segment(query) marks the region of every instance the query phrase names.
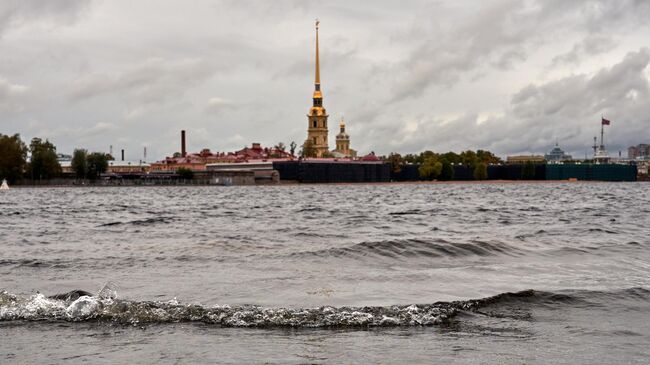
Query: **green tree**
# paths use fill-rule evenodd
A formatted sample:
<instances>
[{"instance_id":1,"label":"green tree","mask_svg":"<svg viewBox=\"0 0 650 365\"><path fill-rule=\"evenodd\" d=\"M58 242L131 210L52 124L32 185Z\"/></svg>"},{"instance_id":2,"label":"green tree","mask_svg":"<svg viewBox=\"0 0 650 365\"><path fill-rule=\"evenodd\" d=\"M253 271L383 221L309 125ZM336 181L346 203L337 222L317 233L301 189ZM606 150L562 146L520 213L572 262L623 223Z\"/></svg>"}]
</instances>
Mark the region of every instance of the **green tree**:
<instances>
[{"instance_id":1,"label":"green tree","mask_svg":"<svg viewBox=\"0 0 650 365\"><path fill-rule=\"evenodd\" d=\"M461 158L460 155L457 154L453 152L448 152L441 155L441 159L445 160L450 163L457 164L463 163Z\"/></svg>"},{"instance_id":2,"label":"green tree","mask_svg":"<svg viewBox=\"0 0 650 365\"><path fill-rule=\"evenodd\" d=\"M531 180L535 178L536 168L535 169L535 164L531 161L526 161L522 168L521 178L525 180Z\"/></svg>"},{"instance_id":3,"label":"green tree","mask_svg":"<svg viewBox=\"0 0 650 365\"><path fill-rule=\"evenodd\" d=\"M432 151L428 150L426 150L419 155L416 162L420 164L424 164L425 163L427 159L432 159L436 160L438 159L438 155Z\"/></svg>"},{"instance_id":4,"label":"green tree","mask_svg":"<svg viewBox=\"0 0 650 365\"><path fill-rule=\"evenodd\" d=\"M387 159L391 166L391 171L394 173L399 174L402 170L403 164L404 166L404 161L399 153L390 153Z\"/></svg>"},{"instance_id":5,"label":"green tree","mask_svg":"<svg viewBox=\"0 0 650 365\"><path fill-rule=\"evenodd\" d=\"M33 138L30 144L30 150L31 156L27 174L33 179L50 179L60 174L61 172L61 167L57 159L56 148L52 143L47 140L44 141L39 138Z\"/></svg>"},{"instance_id":6,"label":"green tree","mask_svg":"<svg viewBox=\"0 0 650 365\"><path fill-rule=\"evenodd\" d=\"M447 160L443 160L442 163L442 168L439 176L439 180L447 181L452 180L453 180L454 176L454 169L451 163Z\"/></svg>"},{"instance_id":7,"label":"green tree","mask_svg":"<svg viewBox=\"0 0 650 365\"><path fill-rule=\"evenodd\" d=\"M307 140L303 145L301 156L306 158L311 157L317 157L317 152L312 141L311 140Z\"/></svg>"},{"instance_id":8,"label":"green tree","mask_svg":"<svg viewBox=\"0 0 650 365\"><path fill-rule=\"evenodd\" d=\"M185 168L179 168L178 170L177 168L176 174L178 174L181 179L190 180L192 180L194 175L193 171L191 169Z\"/></svg>"},{"instance_id":9,"label":"green tree","mask_svg":"<svg viewBox=\"0 0 650 365\"><path fill-rule=\"evenodd\" d=\"M403 158L403 160L407 163L411 163L413 164L418 163L418 157L420 156L413 154L406 154Z\"/></svg>"},{"instance_id":10,"label":"green tree","mask_svg":"<svg viewBox=\"0 0 650 365\"><path fill-rule=\"evenodd\" d=\"M11 136L0 134L0 179L7 179L9 183L14 183L22 177L26 165L27 147L20 138L19 133Z\"/></svg>"},{"instance_id":11,"label":"green tree","mask_svg":"<svg viewBox=\"0 0 650 365\"><path fill-rule=\"evenodd\" d=\"M108 154L98 152L94 152L87 155L87 169L88 173L87 175L89 179L94 180L100 177L101 174L107 171L108 165Z\"/></svg>"},{"instance_id":12,"label":"green tree","mask_svg":"<svg viewBox=\"0 0 650 365\"><path fill-rule=\"evenodd\" d=\"M479 162L477 156L475 152L470 150L466 150L468 151L463 151L459 156L462 164L472 167L475 167L478 162Z\"/></svg>"},{"instance_id":13,"label":"green tree","mask_svg":"<svg viewBox=\"0 0 650 365\"><path fill-rule=\"evenodd\" d=\"M87 158L88 154L86 149L74 149L73 155L71 163L71 167L74 172L76 177L81 179L86 178L88 170L87 163Z\"/></svg>"},{"instance_id":14,"label":"green tree","mask_svg":"<svg viewBox=\"0 0 650 365\"><path fill-rule=\"evenodd\" d=\"M473 173L474 179L479 180L486 180L488 177L487 169L487 165L484 163L480 162L475 165L474 171Z\"/></svg>"},{"instance_id":15,"label":"green tree","mask_svg":"<svg viewBox=\"0 0 650 365\"><path fill-rule=\"evenodd\" d=\"M490 151L480 150L476 150L476 155L478 162L481 162L487 164L499 164L504 162L498 157L491 152Z\"/></svg>"},{"instance_id":16,"label":"green tree","mask_svg":"<svg viewBox=\"0 0 650 365\"><path fill-rule=\"evenodd\" d=\"M441 162L437 160L434 156L430 156L419 166L418 170L420 177L426 179L434 179L440 175L443 166Z\"/></svg>"}]
</instances>

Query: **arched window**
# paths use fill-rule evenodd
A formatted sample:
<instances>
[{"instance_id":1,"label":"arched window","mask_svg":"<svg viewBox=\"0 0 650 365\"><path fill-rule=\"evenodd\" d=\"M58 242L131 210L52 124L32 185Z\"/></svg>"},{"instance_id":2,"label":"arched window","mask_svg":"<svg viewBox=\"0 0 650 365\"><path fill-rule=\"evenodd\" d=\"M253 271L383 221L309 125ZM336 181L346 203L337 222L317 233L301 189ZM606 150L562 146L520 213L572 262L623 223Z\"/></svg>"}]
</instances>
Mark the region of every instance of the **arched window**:
<instances>
[{"instance_id":1,"label":"arched window","mask_svg":"<svg viewBox=\"0 0 650 365\"><path fill-rule=\"evenodd\" d=\"M313 128L317 128L317 120L313 120Z\"/></svg>"}]
</instances>

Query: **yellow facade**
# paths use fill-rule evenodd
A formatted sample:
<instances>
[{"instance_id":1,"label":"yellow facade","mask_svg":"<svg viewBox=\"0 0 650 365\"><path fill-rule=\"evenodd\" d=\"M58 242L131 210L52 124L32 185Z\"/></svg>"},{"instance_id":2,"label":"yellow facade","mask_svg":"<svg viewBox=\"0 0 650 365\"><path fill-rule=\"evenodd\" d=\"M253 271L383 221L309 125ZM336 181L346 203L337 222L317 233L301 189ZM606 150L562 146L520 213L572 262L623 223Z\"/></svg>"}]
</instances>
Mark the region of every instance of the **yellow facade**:
<instances>
[{"instance_id":1,"label":"yellow facade","mask_svg":"<svg viewBox=\"0 0 650 365\"><path fill-rule=\"evenodd\" d=\"M538 163L544 163L545 161L545 157L541 155L520 155L516 156L507 156L506 164L523 164L527 162Z\"/></svg>"},{"instance_id":2,"label":"yellow facade","mask_svg":"<svg viewBox=\"0 0 650 365\"><path fill-rule=\"evenodd\" d=\"M350 136L346 132L346 126L344 121L342 117L340 124L339 123L340 131L336 138L336 149L331 152L336 157L356 157L356 151L350 148Z\"/></svg>"}]
</instances>

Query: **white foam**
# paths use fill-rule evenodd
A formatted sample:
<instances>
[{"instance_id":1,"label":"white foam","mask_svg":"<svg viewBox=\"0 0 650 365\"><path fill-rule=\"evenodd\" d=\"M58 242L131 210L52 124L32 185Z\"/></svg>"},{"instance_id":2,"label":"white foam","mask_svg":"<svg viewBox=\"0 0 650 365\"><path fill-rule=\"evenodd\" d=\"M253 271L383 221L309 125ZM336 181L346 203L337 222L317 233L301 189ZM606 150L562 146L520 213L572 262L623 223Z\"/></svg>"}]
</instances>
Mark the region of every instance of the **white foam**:
<instances>
[{"instance_id":1,"label":"white foam","mask_svg":"<svg viewBox=\"0 0 650 365\"><path fill-rule=\"evenodd\" d=\"M81 320L90 318L96 314L102 306L99 300L93 297L87 296L81 296L66 308L66 314L70 319L75 320Z\"/></svg>"}]
</instances>

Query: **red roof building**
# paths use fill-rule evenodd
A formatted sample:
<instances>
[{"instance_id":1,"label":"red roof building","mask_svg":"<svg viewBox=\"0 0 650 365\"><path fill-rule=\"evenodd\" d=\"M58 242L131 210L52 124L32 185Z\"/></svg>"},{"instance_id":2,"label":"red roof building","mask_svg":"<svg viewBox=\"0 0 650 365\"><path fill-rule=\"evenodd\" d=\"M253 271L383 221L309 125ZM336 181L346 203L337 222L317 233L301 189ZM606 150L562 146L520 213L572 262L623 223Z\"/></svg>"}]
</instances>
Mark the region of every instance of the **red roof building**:
<instances>
[{"instance_id":1,"label":"red roof building","mask_svg":"<svg viewBox=\"0 0 650 365\"><path fill-rule=\"evenodd\" d=\"M250 161L279 160L291 160L295 158L290 153L276 147L270 148L264 148L258 143L253 143L251 147L245 147L239 151L226 153L222 152L213 153L208 149L204 149L197 153L185 153L185 156L178 154L172 157L167 157L163 160L151 164L151 172L174 172L181 168L196 171L201 171L206 170L206 164L225 163L245 163Z\"/></svg>"}]
</instances>

